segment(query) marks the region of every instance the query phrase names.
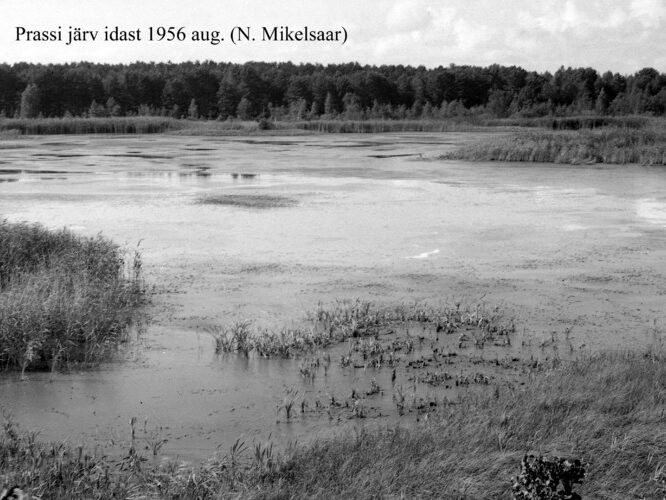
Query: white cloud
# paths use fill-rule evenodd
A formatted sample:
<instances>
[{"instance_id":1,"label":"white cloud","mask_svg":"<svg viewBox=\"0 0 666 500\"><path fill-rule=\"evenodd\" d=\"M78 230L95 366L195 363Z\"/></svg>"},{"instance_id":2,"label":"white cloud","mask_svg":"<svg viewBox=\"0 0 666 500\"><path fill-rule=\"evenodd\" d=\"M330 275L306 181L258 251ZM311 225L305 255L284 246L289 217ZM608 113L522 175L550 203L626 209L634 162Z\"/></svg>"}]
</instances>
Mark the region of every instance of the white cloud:
<instances>
[{"instance_id":1,"label":"white cloud","mask_svg":"<svg viewBox=\"0 0 666 500\"><path fill-rule=\"evenodd\" d=\"M648 28L658 28L663 25L663 22L666 17L666 4L661 0L632 0L630 7L630 13L632 17L636 19L644 26Z\"/></svg>"},{"instance_id":2,"label":"white cloud","mask_svg":"<svg viewBox=\"0 0 666 500\"><path fill-rule=\"evenodd\" d=\"M143 0L126 9L126 0L88 0L89 9L81 9L80 0L61 0L56 4L49 0L0 0L5 15L0 16L0 61L58 62L76 60L123 62L138 60L211 60L240 62L251 60L310 62L343 62L417 64L431 66L457 64L518 64L530 70L554 70L561 66L589 66L627 73L650 65L666 73L663 49L666 44L666 0L501 0L366 0L362 2L355 0L308 0L306 9L302 0L198 0L196 10L179 0ZM223 44L216 47L191 42L177 45L140 43L123 45L91 44L68 47L34 43L18 43L11 38L16 25L28 25L40 30L58 24L102 27L106 25L142 26L157 25L186 25L190 28L219 29L227 33L233 25L288 25L294 30L306 25L320 29L337 29L344 25L350 34L346 45L309 45L294 43Z\"/></svg>"},{"instance_id":3,"label":"white cloud","mask_svg":"<svg viewBox=\"0 0 666 500\"><path fill-rule=\"evenodd\" d=\"M425 29L429 24L432 16L427 6L421 1L415 0L401 1L397 0L393 5L389 11L386 18L386 23L388 28L395 31L410 31Z\"/></svg>"},{"instance_id":4,"label":"white cloud","mask_svg":"<svg viewBox=\"0 0 666 500\"><path fill-rule=\"evenodd\" d=\"M461 18L454 22L453 32L455 33L457 42L457 48L463 53L470 51L482 43L490 40L493 34L487 26L472 25L469 21Z\"/></svg>"}]
</instances>

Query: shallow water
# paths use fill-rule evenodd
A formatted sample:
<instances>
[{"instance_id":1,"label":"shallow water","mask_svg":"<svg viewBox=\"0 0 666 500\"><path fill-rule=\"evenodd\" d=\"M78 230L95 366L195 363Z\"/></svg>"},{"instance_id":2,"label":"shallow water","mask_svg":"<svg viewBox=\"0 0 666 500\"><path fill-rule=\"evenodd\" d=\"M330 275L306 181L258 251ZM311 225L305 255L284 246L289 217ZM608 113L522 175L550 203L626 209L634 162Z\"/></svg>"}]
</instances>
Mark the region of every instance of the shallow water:
<instances>
[{"instance_id":1,"label":"shallow water","mask_svg":"<svg viewBox=\"0 0 666 500\"><path fill-rule=\"evenodd\" d=\"M283 442L362 421L313 411L287 422L276 410L291 390L310 401L345 398L352 387L362 392L374 377L385 392L367 399L372 421L384 424L395 419L390 370L342 368L336 362L344 346L333 352L331 369L325 378L320 369L313 385L299 375L298 362L214 355L208 327L250 318L258 328L289 325L321 301L360 297L387 304L419 300L438 301L457 297L499 305L517 317L518 330L511 352L534 357L549 355L537 347L572 327L572 339L563 348L572 356L581 351L635 347L654 341L665 318L666 178L663 168L635 166L568 166L533 164L470 164L432 159L475 136L469 134L390 134L251 138L204 138L171 136L79 137L42 137L16 140L3 145L0 166L0 213L11 221L28 220L93 236L100 232L120 243L141 248L148 281L156 286L148 329L125 356L126 360L86 373L29 374L29 381L19 382L15 373L0 376L0 403L26 428L41 429L44 438L104 445L127 441L131 416L146 424L144 435L169 438L162 453L197 460L208 456L220 446L225 450L239 436ZM296 206L258 208L198 203L204 197L227 194L280 196L298 201ZM455 369L471 374L479 369L463 363ZM398 382L409 385L408 374L400 372ZM486 349L485 358L505 355Z\"/></svg>"}]
</instances>

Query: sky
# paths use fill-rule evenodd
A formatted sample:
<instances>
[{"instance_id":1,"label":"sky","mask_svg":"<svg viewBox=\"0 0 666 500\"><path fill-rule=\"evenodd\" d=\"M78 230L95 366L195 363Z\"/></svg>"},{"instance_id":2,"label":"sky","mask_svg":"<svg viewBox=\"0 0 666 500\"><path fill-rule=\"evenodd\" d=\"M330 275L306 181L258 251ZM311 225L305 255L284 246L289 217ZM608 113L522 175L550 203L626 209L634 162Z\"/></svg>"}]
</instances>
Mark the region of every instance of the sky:
<instances>
[{"instance_id":1,"label":"sky","mask_svg":"<svg viewBox=\"0 0 666 500\"><path fill-rule=\"evenodd\" d=\"M295 62L423 65L429 68L457 64L486 66L492 64L517 65L529 70L552 72L561 66L586 67L629 74L647 66L666 73L666 0L244 0L56 0L0 0L0 62L13 63L21 61L47 63L88 61L114 63L141 61L167 61L208 60L228 62L265 61L290 61ZM263 29L285 26L290 30L346 31L346 41L311 42L262 40ZM152 41L148 39L151 26L156 34L159 27L181 28L182 41ZM116 27L127 33L140 31L141 41L104 41L105 31L113 32ZM70 27L98 33L94 40L68 42ZM191 40L195 33L217 31L224 40L217 44ZM248 29L254 40L231 43L231 31L236 25ZM61 41L37 40L34 32L60 32Z\"/></svg>"}]
</instances>

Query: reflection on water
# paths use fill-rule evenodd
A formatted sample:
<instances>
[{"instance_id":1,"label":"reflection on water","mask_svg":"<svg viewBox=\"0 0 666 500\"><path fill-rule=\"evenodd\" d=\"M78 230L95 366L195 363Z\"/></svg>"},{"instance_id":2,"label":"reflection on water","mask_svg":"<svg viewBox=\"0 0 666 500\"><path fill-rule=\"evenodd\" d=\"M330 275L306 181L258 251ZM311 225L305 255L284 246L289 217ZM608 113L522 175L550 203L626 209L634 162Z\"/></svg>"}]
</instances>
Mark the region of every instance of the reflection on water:
<instances>
[{"instance_id":1,"label":"reflection on water","mask_svg":"<svg viewBox=\"0 0 666 500\"><path fill-rule=\"evenodd\" d=\"M666 202L650 198L646 199L640 199L636 201L636 213L638 217L651 223L666 227Z\"/></svg>"}]
</instances>

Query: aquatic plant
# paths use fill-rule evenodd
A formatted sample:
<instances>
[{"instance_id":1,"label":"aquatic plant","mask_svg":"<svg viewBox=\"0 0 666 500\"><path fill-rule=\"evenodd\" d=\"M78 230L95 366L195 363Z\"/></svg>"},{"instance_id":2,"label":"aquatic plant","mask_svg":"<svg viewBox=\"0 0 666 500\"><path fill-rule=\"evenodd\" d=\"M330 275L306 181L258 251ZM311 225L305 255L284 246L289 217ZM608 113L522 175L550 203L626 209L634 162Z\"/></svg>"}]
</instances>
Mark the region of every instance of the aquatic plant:
<instances>
[{"instance_id":1,"label":"aquatic plant","mask_svg":"<svg viewBox=\"0 0 666 500\"><path fill-rule=\"evenodd\" d=\"M319 303L315 309L306 313L304 322L300 325L270 330L266 329L252 330L250 321L238 321L230 326L213 325L206 330L213 336L216 352L241 352L247 355L252 351L263 357L276 357L291 358L349 340L348 354L341 356L341 365L348 366L354 362L354 353L360 353L362 367L381 367L385 362L392 367L398 359L396 352L400 351L410 354L414 349L414 337L393 339L389 345L383 345L380 341L381 336L399 330L412 322L418 322L420 328L430 327L434 330L438 324L446 324L454 332L463 327L472 327L475 340L510 345L508 338L515 330L515 321L497 307L489 308L478 304L474 306L458 303L454 305L442 304L435 306L420 303L385 306L358 299L351 301L336 301L327 305ZM418 342L424 337L417 337Z\"/></svg>"},{"instance_id":2,"label":"aquatic plant","mask_svg":"<svg viewBox=\"0 0 666 500\"><path fill-rule=\"evenodd\" d=\"M284 392L285 394L282 402L277 408L277 413L279 417L280 412L284 413L286 420L289 421L293 415L296 408L296 403L298 395L298 391L293 387L287 387Z\"/></svg>"},{"instance_id":3,"label":"aquatic plant","mask_svg":"<svg viewBox=\"0 0 666 500\"><path fill-rule=\"evenodd\" d=\"M0 368L5 369L19 369L23 372L32 369L57 369L58 363L92 363L104 358L116 349L118 344L127 340L128 328L137 318L137 311L145 301L145 285L142 278L141 256L138 249L129 255L109 240L100 236L90 238L75 235L68 230L50 231L37 224L13 223L0 219Z\"/></svg>"},{"instance_id":4,"label":"aquatic plant","mask_svg":"<svg viewBox=\"0 0 666 500\"><path fill-rule=\"evenodd\" d=\"M320 364L320 359L317 357L310 356L303 359L299 362L299 371L302 377L311 382L313 381L316 375L316 371Z\"/></svg>"},{"instance_id":5,"label":"aquatic plant","mask_svg":"<svg viewBox=\"0 0 666 500\"><path fill-rule=\"evenodd\" d=\"M251 321L244 321L240 320L233 323L228 327L222 327L218 325L209 326L206 330L213 338L215 347L215 353L220 354L226 352L237 352L247 356L253 348L252 334L250 329Z\"/></svg>"},{"instance_id":6,"label":"aquatic plant","mask_svg":"<svg viewBox=\"0 0 666 500\"><path fill-rule=\"evenodd\" d=\"M373 378L370 384L370 388L366 391L366 395L370 396L371 395L379 394L381 392L381 388L378 384L375 378Z\"/></svg>"}]
</instances>

